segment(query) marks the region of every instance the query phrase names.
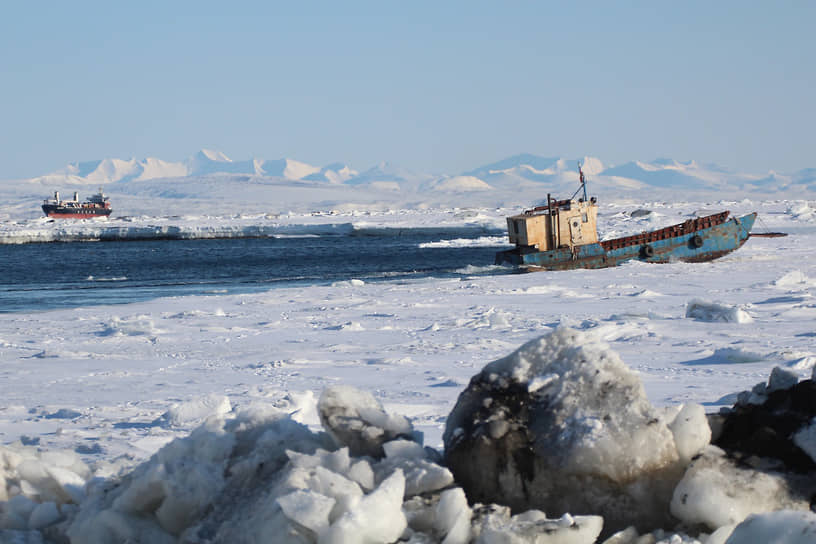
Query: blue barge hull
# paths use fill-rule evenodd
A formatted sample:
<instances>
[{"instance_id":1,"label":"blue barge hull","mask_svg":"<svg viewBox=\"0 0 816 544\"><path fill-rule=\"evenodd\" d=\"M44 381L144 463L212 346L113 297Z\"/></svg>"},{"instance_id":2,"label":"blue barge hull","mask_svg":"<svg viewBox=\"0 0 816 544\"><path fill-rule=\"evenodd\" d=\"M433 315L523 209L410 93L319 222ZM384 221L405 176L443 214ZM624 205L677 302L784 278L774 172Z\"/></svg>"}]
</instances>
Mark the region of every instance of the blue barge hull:
<instances>
[{"instance_id":1,"label":"blue barge hull","mask_svg":"<svg viewBox=\"0 0 816 544\"><path fill-rule=\"evenodd\" d=\"M651 263L686 262L702 262L716 259L741 247L748 239L757 215L753 213L738 218L734 217L728 218L729 211L688 221L658 230L621 238L581 245L567 246L547 251L539 251L535 246L524 246L497 253L496 264L508 263L534 270L565 270L583 268L595 269L615 266L632 259Z\"/></svg>"}]
</instances>

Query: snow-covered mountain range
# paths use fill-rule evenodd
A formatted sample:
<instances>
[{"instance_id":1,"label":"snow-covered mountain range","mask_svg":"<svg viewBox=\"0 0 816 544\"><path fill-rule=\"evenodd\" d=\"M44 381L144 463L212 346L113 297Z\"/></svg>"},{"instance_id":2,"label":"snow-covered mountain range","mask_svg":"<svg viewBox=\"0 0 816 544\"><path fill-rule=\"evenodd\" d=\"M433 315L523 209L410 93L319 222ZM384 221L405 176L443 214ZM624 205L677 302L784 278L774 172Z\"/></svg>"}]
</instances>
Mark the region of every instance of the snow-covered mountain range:
<instances>
[{"instance_id":1,"label":"snow-covered mountain range","mask_svg":"<svg viewBox=\"0 0 816 544\"><path fill-rule=\"evenodd\" d=\"M355 176L356 172L341 164L334 164L321 168L291 159L268 160L254 159L234 161L219 151L201 150L184 161L178 162L171 162L155 158L125 160L113 158L92 161L71 163L61 170L33 179L36 181L59 182L74 184L122 182L130 181L195 176L203 176L213 174L240 174L258 176L278 177L293 180L303 179L341 183Z\"/></svg>"},{"instance_id":2,"label":"snow-covered mountain range","mask_svg":"<svg viewBox=\"0 0 816 544\"><path fill-rule=\"evenodd\" d=\"M561 194L577 187L579 162L595 189L628 192L646 189L664 189L698 191L766 191L773 194L788 190L816 192L816 167L785 174L771 171L763 174L734 172L713 164L701 164L694 161L683 162L671 159L657 159L650 162L633 161L617 165L606 164L598 158L584 157L580 159L548 158L530 154L520 154L458 174L448 175L434 175L414 172L385 163L360 171L340 162L320 167L289 158L270 160L257 159L233 160L220 151L202 150L183 161L175 162L154 158L124 160L115 158L73 163L58 171L34 178L29 181L55 185L102 184L170 178L198 177L216 175L243 175L254 179L273 178L281 181L370 187L378 190L399 191L407 188L448 193L484 192L533 188L540 190L544 184L550 192Z\"/></svg>"}]
</instances>

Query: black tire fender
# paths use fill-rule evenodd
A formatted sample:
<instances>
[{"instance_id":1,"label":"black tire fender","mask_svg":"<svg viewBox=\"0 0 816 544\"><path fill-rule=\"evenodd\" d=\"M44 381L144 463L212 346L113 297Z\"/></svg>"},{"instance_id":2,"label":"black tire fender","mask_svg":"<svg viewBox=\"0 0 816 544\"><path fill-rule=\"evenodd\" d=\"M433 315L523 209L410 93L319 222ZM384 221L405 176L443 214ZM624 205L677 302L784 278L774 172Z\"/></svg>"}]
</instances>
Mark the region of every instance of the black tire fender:
<instances>
[{"instance_id":1,"label":"black tire fender","mask_svg":"<svg viewBox=\"0 0 816 544\"><path fill-rule=\"evenodd\" d=\"M654 256L654 248L650 245L646 245L642 247L641 252L642 255L647 258L650 258Z\"/></svg>"},{"instance_id":2,"label":"black tire fender","mask_svg":"<svg viewBox=\"0 0 816 544\"><path fill-rule=\"evenodd\" d=\"M692 237L690 241L693 248L699 248L703 246L704 241L702 236L698 234Z\"/></svg>"}]
</instances>

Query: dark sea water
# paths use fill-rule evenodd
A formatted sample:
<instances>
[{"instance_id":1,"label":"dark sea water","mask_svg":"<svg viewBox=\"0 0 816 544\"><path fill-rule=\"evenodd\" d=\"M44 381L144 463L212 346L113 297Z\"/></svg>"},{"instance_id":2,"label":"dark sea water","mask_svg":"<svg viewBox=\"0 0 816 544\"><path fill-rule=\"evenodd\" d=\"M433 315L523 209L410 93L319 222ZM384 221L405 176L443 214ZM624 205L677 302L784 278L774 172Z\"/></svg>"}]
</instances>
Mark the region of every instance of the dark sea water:
<instances>
[{"instance_id":1,"label":"dark sea water","mask_svg":"<svg viewBox=\"0 0 816 544\"><path fill-rule=\"evenodd\" d=\"M328 236L238 239L50 243L42 244L0 245L0 312L17 312L132 302L168 296L257 292L280 286L306 285L353 279L368 281L397 281L410 278L463 276L477 273L480 267L491 267L497 247L421 247L422 243L442 241L446 236L437 234L408 233L404 235L370 236ZM462 238L460 234L448 238Z\"/></svg>"}]
</instances>

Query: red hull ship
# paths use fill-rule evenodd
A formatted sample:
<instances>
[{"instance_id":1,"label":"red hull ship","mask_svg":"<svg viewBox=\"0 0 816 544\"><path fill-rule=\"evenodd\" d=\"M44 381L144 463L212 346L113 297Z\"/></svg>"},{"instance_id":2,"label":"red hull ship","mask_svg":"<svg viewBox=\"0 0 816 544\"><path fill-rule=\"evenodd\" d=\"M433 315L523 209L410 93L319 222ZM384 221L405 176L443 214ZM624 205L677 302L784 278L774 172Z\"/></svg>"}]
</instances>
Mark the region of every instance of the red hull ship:
<instances>
[{"instance_id":1,"label":"red hull ship","mask_svg":"<svg viewBox=\"0 0 816 544\"><path fill-rule=\"evenodd\" d=\"M54 199L46 199L43 204L42 208L46 216L54 218L85 219L99 217L106 217L110 215L112 211L111 205L108 197L104 195L100 186L99 192L83 202L79 202L77 192L75 192L73 200L64 201L59 199L59 192L54 192Z\"/></svg>"}]
</instances>

